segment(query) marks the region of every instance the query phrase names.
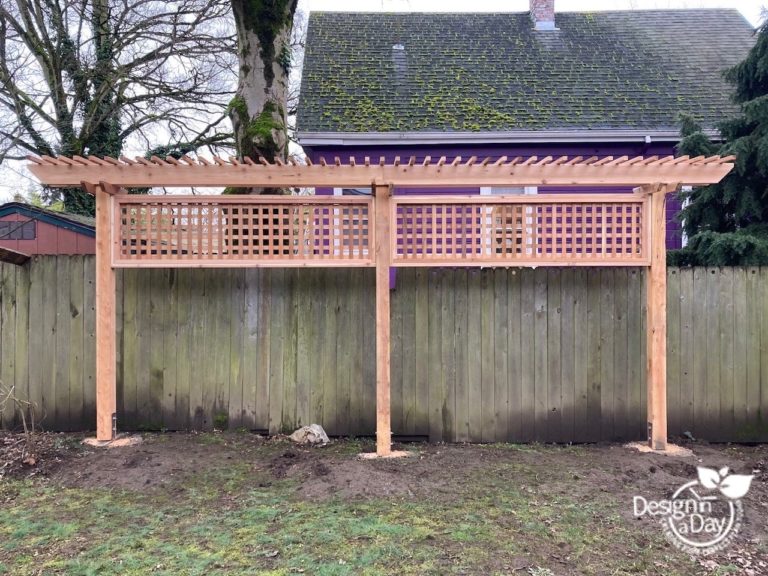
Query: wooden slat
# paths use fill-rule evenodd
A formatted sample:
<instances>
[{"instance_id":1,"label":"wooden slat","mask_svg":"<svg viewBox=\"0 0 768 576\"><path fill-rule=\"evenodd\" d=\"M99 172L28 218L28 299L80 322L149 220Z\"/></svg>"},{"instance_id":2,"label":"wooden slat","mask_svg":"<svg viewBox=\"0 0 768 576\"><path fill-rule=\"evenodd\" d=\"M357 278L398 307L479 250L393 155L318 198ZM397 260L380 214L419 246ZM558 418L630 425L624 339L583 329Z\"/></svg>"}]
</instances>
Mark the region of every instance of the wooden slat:
<instances>
[{"instance_id":1,"label":"wooden slat","mask_svg":"<svg viewBox=\"0 0 768 576\"><path fill-rule=\"evenodd\" d=\"M481 341L482 335L482 316L480 312L482 305L482 278L481 271L474 269L470 269L468 279L468 305L469 311L467 336L468 334L468 402L469 422L468 431L469 441L476 442L482 441L483 418L482 405L482 345Z\"/></svg>"},{"instance_id":2,"label":"wooden slat","mask_svg":"<svg viewBox=\"0 0 768 576\"><path fill-rule=\"evenodd\" d=\"M693 332L694 277L693 270L689 268L676 270L679 277L680 318L678 322L672 315L669 321L680 325L679 334L680 339L679 348L679 370L680 404L677 410L678 416L678 433L692 432L694 424L693 410L694 404L694 376L693 357L694 353Z\"/></svg>"},{"instance_id":3,"label":"wooden slat","mask_svg":"<svg viewBox=\"0 0 768 576\"><path fill-rule=\"evenodd\" d=\"M501 442L507 441L509 437L509 420L508 416L509 388L507 377L509 370L508 359L509 355L508 296L507 275L502 272L497 274L490 270L484 272L490 276L490 281L493 285L494 348L494 412L495 430L494 437L496 441Z\"/></svg>"},{"instance_id":4,"label":"wooden slat","mask_svg":"<svg viewBox=\"0 0 768 576\"><path fill-rule=\"evenodd\" d=\"M693 429L689 431L698 436L707 435L709 431L707 409L707 359L712 356L709 352L708 341L708 335L710 330L708 296L709 275L706 268L697 267L693 269L692 293L699 296L693 300L693 323L692 330L694 335L692 367L693 377Z\"/></svg>"},{"instance_id":5,"label":"wooden slat","mask_svg":"<svg viewBox=\"0 0 768 576\"><path fill-rule=\"evenodd\" d=\"M359 269L350 271L349 279L349 319L348 324L350 337L361 345L355 346L347 346L342 336L336 344L345 348L344 353L349 355L349 401L347 410L349 421L349 433L353 435L361 435L366 433L362 416L368 408L365 403L365 394L364 365L370 357L364 347L363 327L364 319L364 308L371 303L366 297L365 270ZM301 334L301 325L306 316L299 313L299 337ZM301 409L302 404L300 395L299 406L299 414L303 413ZM311 299L315 295L307 293L307 298ZM299 352L303 347L299 343ZM299 421L300 425L307 419ZM413 392L413 386L408 389Z\"/></svg>"},{"instance_id":6,"label":"wooden slat","mask_svg":"<svg viewBox=\"0 0 768 576\"><path fill-rule=\"evenodd\" d=\"M273 413L271 402L270 386L272 381L270 367L272 348L275 344L272 334L273 318L272 314L277 305L273 306L273 294L272 286L273 274L270 270L268 274L260 271L256 279L256 290L255 301L258 308L257 315L258 319L256 339L260 344L256 350L257 352L255 382L256 380L255 417L255 428L268 431L279 426L270 420ZM314 388L322 388L319 382ZM279 303L279 299L275 297L274 301ZM320 378L320 371L315 372Z\"/></svg>"},{"instance_id":7,"label":"wooden slat","mask_svg":"<svg viewBox=\"0 0 768 576\"><path fill-rule=\"evenodd\" d=\"M535 439L535 425L536 421L535 406L536 381L535 372L535 324L537 313L536 307L534 278L535 270L521 272L521 315L520 326L521 346L520 350L521 362L521 400L520 409L521 431L520 441L527 442Z\"/></svg>"},{"instance_id":8,"label":"wooden slat","mask_svg":"<svg viewBox=\"0 0 768 576\"><path fill-rule=\"evenodd\" d=\"M470 345L468 335L468 326L470 313L468 299L468 269L455 269L454 286L455 291L454 298L455 316L453 320L455 335L455 372L454 409L454 422L455 440L461 442L469 441L469 407L471 400L469 396L469 365L468 358Z\"/></svg>"},{"instance_id":9,"label":"wooden slat","mask_svg":"<svg viewBox=\"0 0 768 576\"><path fill-rule=\"evenodd\" d=\"M614 433L617 440L626 440L630 439L628 426L630 418L629 411L631 388L629 377L629 366L628 341L629 337L628 326L629 302L628 284L629 269L614 269L614 314L613 337L614 393L613 397Z\"/></svg>"},{"instance_id":10,"label":"wooden slat","mask_svg":"<svg viewBox=\"0 0 768 576\"><path fill-rule=\"evenodd\" d=\"M283 410L283 389L284 385L283 370L283 357L286 352L286 347L283 340L285 334L286 314L286 303L289 298L286 282L286 269L271 270L266 283L269 287L269 319L264 328L267 332L270 342L267 356L264 362L267 377L268 409L268 429L270 434L275 434L283 432L281 418ZM325 413L323 423L332 435L334 423ZM335 348L331 346L333 339L329 336L324 351L325 356L329 356ZM326 381L326 374L321 374L322 380Z\"/></svg>"},{"instance_id":11,"label":"wooden slat","mask_svg":"<svg viewBox=\"0 0 768 576\"><path fill-rule=\"evenodd\" d=\"M705 295L708 308L717 312L707 314L706 347L706 375L705 379L706 389L704 397L704 414L705 422L701 429L702 433L709 438L716 438L718 434L717 426L720 416L720 386L721 382L720 375L721 368L720 347L721 336L720 329L719 299L720 291L720 280L719 267L707 267L706 272L706 286Z\"/></svg>"},{"instance_id":12,"label":"wooden slat","mask_svg":"<svg viewBox=\"0 0 768 576\"><path fill-rule=\"evenodd\" d=\"M297 379L298 367L297 363L298 325L303 321L298 312L298 294L299 270L292 269L285 272L285 289L286 295L283 328L283 363L282 372L283 380L281 422L280 429L286 431L293 431L297 426L297 400L298 386ZM349 434L341 424L338 429L343 434ZM340 364L338 373L341 380L344 370ZM237 315L232 315L232 325L236 324Z\"/></svg>"},{"instance_id":13,"label":"wooden slat","mask_svg":"<svg viewBox=\"0 0 768 576\"><path fill-rule=\"evenodd\" d=\"M0 397L4 400L16 383L15 374L16 357L15 352L16 341L14 334L16 323L16 265L0 262L0 382L3 386L0 390ZM0 408L0 426L11 430L15 424L15 405L13 400L7 400ZM23 391L18 391L13 388L13 395L21 398L25 395Z\"/></svg>"},{"instance_id":14,"label":"wooden slat","mask_svg":"<svg viewBox=\"0 0 768 576\"><path fill-rule=\"evenodd\" d=\"M766 277L760 268L751 267L747 269L746 290L745 300L747 308L750 312L747 318L747 339L745 352L747 359L746 368L747 374L746 393L745 422L739 430L744 430L744 437L756 439L757 435L750 427L750 423L754 422L761 410L761 394L762 370L767 357L766 352L768 348L763 345L763 333L761 329L764 325L762 316L765 311L765 294L761 286ZM752 313L756 310L760 310L760 314Z\"/></svg>"},{"instance_id":15,"label":"wooden slat","mask_svg":"<svg viewBox=\"0 0 768 576\"><path fill-rule=\"evenodd\" d=\"M647 433L644 401L646 394L643 385L645 381L645 371L646 367L643 354L645 347L645 317L643 312L645 277L644 270L640 268L629 268L628 274L627 323L627 357L628 365L627 386L628 390L627 425L627 439L644 438Z\"/></svg>"},{"instance_id":16,"label":"wooden slat","mask_svg":"<svg viewBox=\"0 0 768 576\"><path fill-rule=\"evenodd\" d=\"M30 347L32 339L32 332L42 328L39 324L34 327L30 322L32 289L31 284L31 271L29 266L17 267L15 282L16 320L14 336L15 340L14 346L15 350L15 387L20 397L28 401L32 401L33 394L30 376L32 362L36 364L36 359L30 356ZM40 418L40 414L36 410L36 417ZM31 409L27 414L28 420L31 413ZM3 329L0 325L0 333Z\"/></svg>"},{"instance_id":17,"label":"wooden slat","mask_svg":"<svg viewBox=\"0 0 768 576\"><path fill-rule=\"evenodd\" d=\"M84 396L83 384L84 362L85 341L84 324L84 311L86 303L84 286L85 280L85 256L73 256L70 261L69 310L70 321L68 330L69 340L66 344L68 348L68 362L69 412L70 429L78 430L83 418Z\"/></svg>"},{"instance_id":18,"label":"wooden slat","mask_svg":"<svg viewBox=\"0 0 768 576\"><path fill-rule=\"evenodd\" d=\"M576 442L586 442L589 437L588 431L590 424L588 417L588 393L589 389L588 372L589 344L588 321L588 284L587 280L589 272L586 268L574 269L574 286L573 323L575 331L574 348L574 380L573 437Z\"/></svg>"},{"instance_id":19,"label":"wooden slat","mask_svg":"<svg viewBox=\"0 0 768 576\"><path fill-rule=\"evenodd\" d=\"M168 285L168 268L148 270L150 287L149 298L150 313L149 318L149 330L140 337L149 339L150 345L149 355L144 357L144 361L148 363L148 396L145 409L140 413L144 428L157 429L164 427L163 417L164 374L164 359L165 355L164 336L166 331L171 331L175 333L176 329L172 326L167 307L167 294L170 289ZM206 379L214 384L213 389L217 381L214 374L208 373ZM212 309L218 304L214 294L208 307ZM209 353L209 366L215 366L213 354ZM209 341L214 342L218 341L215 334ZM217 347L211 350L216 351Z\"/></svg>"},{"instance_id":20,"label":"wooden slat","mask_svg":"<svg viewBox=\"0 0 768 576\"><path fill-rule=\"evenodd\" d=\"M143 364L143 359L139 360L139 349L140 329L138 320L139 300L138 287L140 271L132 270L122 271L122 309L123 313L122 322L123 327L122 354L123 363L121 376L122 384L122 396L121 400L123 424L128 429L136 428L138 424L137 414L138 392L138 374L136 367Z\"/></svg>"},{"instance_id":21,"label":"wooden slat","mask_svg":"<svg viewBox=\"0 0 768 576\"><path fill-rule=\"evenodd\" d=\"M173 430L183 429L183 425L177 420L182 411L177 409L177 404L180 366L171 351L181 344L186 335L179 330L179 316L184 313L179 305L180 295L179 289L180 287L179 278L183 271L179 270L166 269L161 279L167 286L167 290L163 291L163 306L166 319L161 334L163 353L162 369L163 373L162 388L162 396L160 404L163 427ZM186 417L186 409L182 412Z\"/></svg>"},{"instance_id":22,"label":"wooden slat","mask_svg":"<svg viewBox=\"0 0 768 576\"><path fill-rule=\"evenodd\" d=\"M403 299L397 297L394 292L391 301L391 412L392 432L395 436L404 434L404 414L406 410L405 401L403 395L405 375L403 361L405 345L404 340L404 317L406 313L403 309L404 304Z\"/></svg>"},{"instance_id":23,"label":"wooden slat","mask_svg":"<svg viewBox=\"0 0 768 576\"><path fill-rule=\"evenodd\" d=\"M549 312L547 296L547 268L537 268L534 272L533 298L534 306L534 321L531 326L534 340L533 345L533 381L534 387L533 391L534 401L534 440L542 442L548 440L548 430L547 426L548 416L547 410L549 402L549 387L547 333L549 323L548 318Z\"/></svg>"},{"instance_id":24,"label":"wooden slat","mask_svg":"<svg viewBox=\"0 0 768 576\"><path fill-rule=\"evenodd\" d=\"M563 387L562 376L562 284L562 270L555 268L550 268L547 272L546 282L547 286L547 315L546 338L545 344L547 349L546 372L546 379L547 412L545 424L546 428L545 439L552 442L562 442L562 391Z\"/></svg>"},{"instance_id":25,"label":"wooden slat","mask_svg":"<svg viewBox=\"0 0 768 576\"><path fill-rule=\"evenodd\" d=\"M733 371L731 377L733 384L731 389L732 393L733 412L732 427L726 436L735 437L743 435L747 412L747 378L749 358L747 354L748 346L747 342L748 334L747 281L748 272L745 267L733 268L733 296L732 300L733 314L733 338L732 347Z\"/></svg>"},{"instance_id":26,"label":"wooden slat","mask_svg":"<svg viewBox=\"0 0 768 576\"><path fill-rule=\"evenodd\" d=\"M575 436L575 408L576 404L575 391L575 343L577 339L581 339L577 333L576 325L574 323L576 300L575 285L575 269L564 269L561 273L561 286L562 296L561 300L560 329L561 340L560 344L561 368L561 408L560 441L564 443Z\"/></svg>"},{"instance_id":27,"label":"wooden slat","mask_svg":"<svg viewBox=\"0 0 768 576\"><path fill-rule=\"evenodd\" d=\"M444 271L433 269L428 271L427 276L429 280L429 293L428 310L426 370L427 370L429 387L428 426L430 443L443 441L442 399L444 395L442 376L442 348L441 344L442 336L441 328L442 322L441 306L443 293L442 286L444 279Z\"/></svg>"},{"instance_id":28,"label":"wooden slat","mask_svg":"<svg viewBox=\"0 0 768 576\"><path fill-rule=\"evenodd\" d=\"M508 392L507 417L507 441L518 442L522 440L522 423L523 417L522 392L523 388L522 375L522 330L521 317L522 309L521 286L521 274L519 270L511 269L507 271L507 284L508 338L507 373L506 377Z\"/></svg>"},{"instance_id":29,"label":"wooden slat","mask_svg":"<svg viewBox=\"0 0 768 576\"><path fill-rule=\"evenodd\" d=\"M615 279L614 270L601 268L598 273L600 280L599 291L600 313L599 320L600 348L600 365L599 369L600 387L600 437L616 441L615 428L614 399L615 388L614 341L615 335L613 329L615 322L615 296L614 287Z\"/></svg>"},{"instance_id":30,"label":"wooden slat","mask_svg":"<svg viewBox=\"0 0 768 576\"><path fill-rule=\"evenodd\" d=\"M758 301L759 303L755 309L759 310L761 342L760 347L760 382L759 386L754 386L754 391L750 397L759 396L759 400L752 405L757 407L757 412L762 415L763 421L765 423L765 415L768 414L768 268L762 267L760 271L760 287ZM760 433L765 435L765 427L764 424Z\"/></svg>"}]
</instances>

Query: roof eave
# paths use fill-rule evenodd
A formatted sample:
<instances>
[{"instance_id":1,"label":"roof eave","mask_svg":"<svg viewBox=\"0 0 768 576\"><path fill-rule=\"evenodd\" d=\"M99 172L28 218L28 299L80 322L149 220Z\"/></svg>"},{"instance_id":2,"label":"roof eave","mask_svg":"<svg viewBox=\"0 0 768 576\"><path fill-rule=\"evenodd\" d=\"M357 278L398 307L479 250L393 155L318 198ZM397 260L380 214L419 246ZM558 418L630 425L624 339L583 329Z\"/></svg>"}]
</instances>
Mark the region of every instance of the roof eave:
<instances>
[{"instance_id":1,"label":"roof eave","mask_svg":"<svg viewBox=\"0 0 768 576\"><path fill-rule=\"evenodd\" d=\"M4 204L0 204L0 217L13 213L20 214L32 220L40 221L84 235L90 237L95 237L95 225L90 225L85 223L70 219L63 215L56 214L55 212L19 202L9 202Z\"/></svg>"},{"instance_id":2,"label":"roof eave","mask_svg":"<svg viewBox=\"0 0 768 576\"><path fill-rule=\"evenodd\" d=\"M555 130L479 132L365 132L358 133L346 132L321 132L299 131L297 140L303 146L364 146L460 144L530 144L598 142L605 143L627 143L650 140L654 142L678 142L681 138L679 130L672 129L650 130L624 129L605 129L601 130ZM704 131L710 138L720 139L719 131L710 129Z\"/></svg>"}]
</instances>

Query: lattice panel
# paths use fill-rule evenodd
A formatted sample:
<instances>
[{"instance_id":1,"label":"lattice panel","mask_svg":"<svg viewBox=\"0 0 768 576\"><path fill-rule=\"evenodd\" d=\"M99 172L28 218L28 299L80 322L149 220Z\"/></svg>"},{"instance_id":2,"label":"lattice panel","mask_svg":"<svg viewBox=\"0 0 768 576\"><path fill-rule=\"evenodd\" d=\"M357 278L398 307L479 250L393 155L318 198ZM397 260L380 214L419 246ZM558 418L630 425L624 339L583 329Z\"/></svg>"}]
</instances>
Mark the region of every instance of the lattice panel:
<instances>
[{"instance_id":1,"label":"lattice panel","mask_svg":"<svg viewBox=\"0 0 768 576\"><path fill-rule=\"evenodd\" d=\"M525 197L507 197L503 200L469 199L459 202L437 200L433 197L421 199L395 199L394 204L395 231L393 261L394 265L496 264L500 263L599 264L608 262L615 263L639 264L647 260L644 222L645 204L643 200L612 202L579 202L558 200L554 195L550 201L526 201Z\"/></svg>"},{"instance_id":2,"label":"lattice panel","mask_svg":"<svg viewBox=\"0 0 768 576\"><path fill-rule=\"evenodd\" d=\"M115 265L136 265L135 261L168 265L174 262L200 261L201 265L260 264L279 266L310 266L314 263L348 265L373 265L372 211L370 199L338 202L328 198L285 197L278 200L261 198L211 200L166 198L137 200L130 197L122 196L116 199L117 234Z\"/></svg>"}]
</instances>

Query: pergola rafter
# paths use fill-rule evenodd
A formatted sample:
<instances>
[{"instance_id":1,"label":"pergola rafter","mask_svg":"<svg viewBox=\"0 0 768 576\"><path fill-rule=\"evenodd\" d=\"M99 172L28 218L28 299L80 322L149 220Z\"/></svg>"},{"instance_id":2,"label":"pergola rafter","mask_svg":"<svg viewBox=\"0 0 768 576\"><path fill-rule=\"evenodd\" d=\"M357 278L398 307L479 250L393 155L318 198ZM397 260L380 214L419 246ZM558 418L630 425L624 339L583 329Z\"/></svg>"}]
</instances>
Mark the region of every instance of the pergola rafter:
<instances>
[{"instance_id":1,"label":"pergola rafter","mask_svg":"<svg viewBox=\"0 0 768 576\"><path fill-rule=\"evenodd\" d=\"M389 266L642 266L648 269L647 333L648 343L648 439L652 449L666 449L666 308L665 197L683 185L704 185L720 181L732 168L734 157L570 157L463 158L383 159L320 160L319 164L243 159L141 158L49 157L30 157L30 169L46 186L82 186L96 196L97 418L97 439L106 440L114 438L116 396L115 267L239 267L370 266L376 268L377 381L377 453L385 457L390 451L390 345ZM371 198L319 196L128 195L125 187L372 187ZM468 186L631 187L634 193L521 196L395 196L395 188Z\"/></svg>"},{"instance_id":2,"label":"pergola rafter","mask_svg":"<svg viewBox=\"0 0 768 576\"><path fill-rule=\"evenodd\" d=\"M170 157L165 160L155 157L148 159L76 157L71 158L42 156L31 158L30 170L42 181L51 186L78 186L82 182L105 182L124 187L149 187L156 186L179 187L241 187L254 186L277 187L369 187L373 182L394 183L399 187L490 186L640 186L655 183L680 183L688 185L704 185L720 179L729 171L733 157L633 157L573 159L566 157L519 157L501 162L484 159L455 157L452 162L442 158L435 163L429 158L417 164L414 157L403 163L398 159L388 164L383 157L374 162L367 158L363 163L357 163L353 156L346 165L337 156L332 163L323 159L317 164L278 163L242 161L232 157L228 160L215 157L213 161L183 157L178 160Z\"/></svg>"}]
</instances>

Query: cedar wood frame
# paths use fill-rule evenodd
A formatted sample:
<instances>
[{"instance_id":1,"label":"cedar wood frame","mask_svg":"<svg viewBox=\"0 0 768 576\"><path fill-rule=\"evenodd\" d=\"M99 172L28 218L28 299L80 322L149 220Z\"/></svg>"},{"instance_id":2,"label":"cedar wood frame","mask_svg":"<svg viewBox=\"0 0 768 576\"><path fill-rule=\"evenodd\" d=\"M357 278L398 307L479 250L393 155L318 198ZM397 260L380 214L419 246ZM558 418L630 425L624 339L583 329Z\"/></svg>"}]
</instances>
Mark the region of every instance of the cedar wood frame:
<instances>
[{"instance_id":1,"label":"cedar wood frame","mask_svg":"<svg viewBox=\"0 0 768 576\"><path fill-rule=\"evenodd\" d=\"M115 267L368 266L376 267L376 361L377 455L388 456L391 450L390 404L390 266L579 266L644 266L647 270L647 345L648 443L653 450L664 450L667 446L666 371L666 301L665 196L683 185L705 185L718 182L733 168L734 157L605 157L485 158L422 160L373 161L366 157L363 163L320 160L319 164L243 159L146 158L29 157L31 172L47 186L82 186L96 197L96 334L97 440L111 441L116 433ZM372 187L374 197L368 201L368 256L342 261L337 258L251 256L235 258L211 250L213 240L209 240L207 256L199 259L181 258L182 250L155 252L150 248L141 258L118 258L121 239L120 203L141 197L157 205L178 203L179 196L124 196L120 188L154 186L311 187ZM477 213L477 205L502 204L522 215L532 204L548 204L550 210L574 210L563 206L592 205L592 211L629 202L638 202L638 251L625 258L579 251L573 245L556 252L521 250L527 257L478 257L474 253L436 258L416 257L408 262L396 244L398 208L401 204L421 205L422 214L443 210L445 205L460 204ZM588 194L532 197L437 196L402 199L393 195L394 187L543 186L633 186L633 194ZM186 206L222 206L238 202L243 207L273 203L285 206L339 206L339 199L301 196L185 196ZM576 243L574 239L562 234L559 243ZM432 255L436 244L433 231Z\"/></svg>"}]
</instances>

